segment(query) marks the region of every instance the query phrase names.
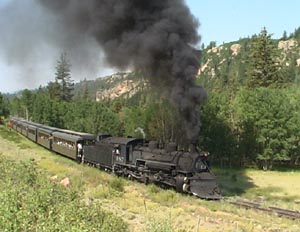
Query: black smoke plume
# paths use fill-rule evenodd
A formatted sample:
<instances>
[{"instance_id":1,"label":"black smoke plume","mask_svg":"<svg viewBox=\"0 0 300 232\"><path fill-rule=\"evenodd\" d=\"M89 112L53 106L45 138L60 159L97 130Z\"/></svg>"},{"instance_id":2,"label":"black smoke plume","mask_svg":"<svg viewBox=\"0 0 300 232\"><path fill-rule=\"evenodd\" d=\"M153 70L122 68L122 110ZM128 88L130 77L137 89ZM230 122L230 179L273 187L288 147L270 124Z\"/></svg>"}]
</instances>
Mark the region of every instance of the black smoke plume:
<instances>
[{"instance_id":1,"label":"black smoke plume","mask_svg":"<svg viewBox=\"0 0 300 232\"><path fill-rule=\"evenodd\" d=\"M195 79L199 66L199 58L191 46L196 44L200 38L197 32L198 23L182 0L90 0L86 1L76 0L63 1L59 0L39 0L43 5L53 13L64 26L68 33L72 35L72 40L76 41L77 37L81 35L86 35L90 36L96 40L105 52L105 57L109 64L118 68L125 68L132 67L142 71L152 85L162 88L169 94L171 101L179 110L182 116L184 125L186 130L186 136L189 142L196 143L199 135L200 123L199 106L206 96L205 90L195 84Z\"/></svg>"},{"instance_id":2,"label":"black smoke plume","mask_svg":"<svg viewBox=\"0 0 300 232\"><path fill-rule=\"evenodd\" d=\"M187 140L192 143L197 143L200 130L200 105L207 95L204 89L196 85L195 79L199 66L200 57L193 48L200 40L197 30L199 23L191 14L183 0L62 0L29 0L34 2L37 9L41 12L36 21L42 23L43 35L38 37L44 42L61 48L65 46L79 52L74 56L81 57L82 62L88 62L96 44L103 50L105 59L110 66L119 69L130 69L141 70L152 85L161 89L169 96L171 101L181 114ZM32 43L38 43L36 38Z\"/></svg>"}]
</instances>

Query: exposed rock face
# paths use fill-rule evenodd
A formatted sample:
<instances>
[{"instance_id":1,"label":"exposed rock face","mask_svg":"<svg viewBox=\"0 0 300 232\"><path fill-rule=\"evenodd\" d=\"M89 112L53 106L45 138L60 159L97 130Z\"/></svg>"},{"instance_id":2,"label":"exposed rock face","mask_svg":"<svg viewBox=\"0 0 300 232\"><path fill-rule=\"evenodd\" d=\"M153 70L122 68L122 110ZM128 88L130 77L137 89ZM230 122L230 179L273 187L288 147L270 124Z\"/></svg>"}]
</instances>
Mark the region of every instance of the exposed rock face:
<instances>
[{"instance_id":1,"label":"exposed rock face","mask_svg":"<svg viewBox=\"0 0 300 232\"><path fill-rule=\"evenodd\" d=\"M115 99L122 96L125 96L129 98L133 96L135 94L140 90L139 86L144 86L145 84L140 80L135 80L128 79L129 74L115 74L108 78L107 77L106 83L113 85L111 88L103 90L98 90L96 93L96 101L101 101L107 99Z\"/></svg>"},{"instance_id":2,"label":"exposed rock face","mask_svg":"<svg viewBox=\"0 0 300 232\"><path fill-rule=\"evenodd\" d=\"M110 89L105 90L101 91L97 91L96 96L96 101L100 101L106 99L114 99L119 97L125 94L128 94L128 97L132 97L137 91L138 90L137 85L138 87L138 83L133 82L133 80L127 80L123 82L122 82L119 84Z\"/></svg>"},{"instance_id":3,"label":"exposed rock face","mask_svg":"<svg viewBox=\"0 0 300 232\"><path fill-rule=\"evenodd\" d=\"M116 81L122 81L122 79L126 79L127 78L129 74L127 73L125 74L114 74L109 77L106 82L108 83L112 83Z\"/></svg>"},{"instance_id":4,"label":"exposed rock face","mask_svg":"<svg viewBox=\"0 0 300 232\"><path fill-rule=\"evenodd\" d=\"M208 50L207 52L208 54L211 53L220 53L223 49L225 47L221 46L218 46L220 47L213 47L213 48Z\"/></svg>"},{"instance_id":5,"label":"exposed rock face","mask_svg":"<svg viewBox=\"0 0 300 232\"><path fill-rule=\"evenodd\" d=\"M300 58L296 60L297 67L299 67L300 65Z\"/></svg>"},{"instance_id":6,"label":"exposed rock face","mask_svg":"<svg viewBox=\"0 0 300 232\"><path fill-rule=\"evenodd\" d=\"M240 44L233 44L233 46L232 44L230 48L232 52L233 57L234 56L235 56L239 54L241 46Z\"/></svg>"},{"instance_id":7,"label":"exposed rock face","mask_svg":"<svg viewBox=\"0 0 300 232\"><path fill-rule=\"evenodd\" d=\"M298 46L298 42L294 39L288 39L290 40L283 41L279 41L278 46L278 48L283 50L286 51L290 50Z\"/></svg>"},{"instance_id":8,"label":"exposed rock face","mask_svg":"<svg viewBox=\"0 0 300 232\"><path fill-rule=\"evenodd\" d=\"M203 65L201 65L198 71L198 75L199 75L203 72L204 72L207 67L208 67L210 62L211 62L211 59L208 59L206 63Z\"/></svg>"}]
</instances>

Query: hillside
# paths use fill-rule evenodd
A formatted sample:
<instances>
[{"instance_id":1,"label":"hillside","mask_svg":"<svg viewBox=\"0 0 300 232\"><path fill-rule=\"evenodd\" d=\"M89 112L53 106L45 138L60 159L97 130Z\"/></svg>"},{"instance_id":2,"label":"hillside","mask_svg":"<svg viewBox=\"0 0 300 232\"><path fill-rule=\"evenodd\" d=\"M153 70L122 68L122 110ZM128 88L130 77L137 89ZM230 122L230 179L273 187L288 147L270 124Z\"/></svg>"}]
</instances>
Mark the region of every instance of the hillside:
<instances>
[{"instance_id":1,"label":"hillside","mask_svg":"<svg viewBox=\"0 0 300 232\"><path fill-rule=\"evenodd\" d=\"M253 38L242 38L242 39L217 46L213 42L201 51L201 59L200 66L197 77L197 82L209 91L218 91L224 88L236 88L239 86L244 86L247 80L247 71L249 68L249 59L251 43ZM86 91L91 100L101 101L102 100L121 98L130 98L147 86L143 77L140 72L120 72L108 76L98 77L93 80L85 80L75 83L74 96L80 98ZM273 43L277 49L277 60L286 77L286 81L290 83L300 83L300 39L297 33L298 29L287 38L277 39L273 39ZM22 91L6 95L10 100L15 96L21 96Z\"/></svg>"},{"instance_id":2,"label":"hillside","mask_svg":"<svg viewBox=\"0 0 300 232\"><path fill-rule=\"evenodd\" d=\"M75 97L80 95L87 90L89 97L94 100L99 101L110 99L115 99L120 97L129 98L131 97L140 90L144 88L146 84L143 79L139 74L134 72L128 73L122 72L124 73L116 73L112 75L103 77L99 77L94 80L85 80L75 84L75 88L74 91Z\"/></svg>"},{"instance_id":3,"label":"hillside","mask_svg":"<svg viewBox=\"0 0 300 232\"><path fill-rule=\"evenodd\" d=\"M208 48L204 49L202 58L201 67L199 70L198 77L199 83L201 84L209 90L217 90L226 87L232 88L240 86L244 86L247 80L247 70L249 70L249 63L248 59L250 54L251 39L247 38L235 42L227 43L217 47ZM278 64L284 72L287 82L298 83L300 79L299 75L300 53L299 39L293 38L283 40L272 40L277 49L277 60Z\"/></svg>"},{"instance_id":4,"label":"hillside","mask_svg":"<svg viewBox=\"0 0 300 232\"><path fill-rule=\"evenodd\" d=\"M24 91L20 97L9 102L11 115L18 115L25 118L30 118L34 121L52 126L97 134L104 131L119 136L143 136L135 130L142 127L147 139L161 141L165 143L172 141L184 146L189 142L186 138L194 128L201 130L195 139L200 149L211 152L211 160L221 166L236 167L254 166L258 168L271 169L279 165L299 166L300 152L299 123L300 95L298 89L300 77L300 36L292 36L286 39L274 40L270 35L260 34L251 38L246 38L219 46L210 45L202 50L201 64L196 81L205 88L208 93L207 100L200 109L201 113L195 118L202 127L194 126L185 128L179 109L173 107L167 99L161 94L160 89L150 90L140 72L124 73L119 73L92 81L83 81L77 84L75 98L67 102L54 92L45 88L34 91ZM198 112L190 108L187 116ZM266 47L263 43L258 43L258 39L267 42ZM196 101L201 98L191 98ZM251 87L248 83L255 83Z\"/></svg>"},{"instance_id":5,"label":"hillside","mask_svg":"<svg viewBox=\"0 0 300 232\"><path fill-rule=\"evenodd\" d=\"M244 38L237 41L224 44L220 46L209 46L202 51L201 64L197 78L197 82L209 91L215 90L219 90L223 88L234 88L245 85L247 78L247 71L249 67L248 59L250 51L251 38ZM119 97L131 98L131 97L146 86L143 77L138 73L133 72L131 73L117 73L110 76L100 77L95 80L81 81L75 85L75 96L83 92L86 87L91 98L100 101L104 99L115 99ZM300 83L300 40L292 37L292 38L273 40L273 42L276 46L278 51L278 62L285 74L287 82L296 83Z\"/></svg>"}]
</instances>

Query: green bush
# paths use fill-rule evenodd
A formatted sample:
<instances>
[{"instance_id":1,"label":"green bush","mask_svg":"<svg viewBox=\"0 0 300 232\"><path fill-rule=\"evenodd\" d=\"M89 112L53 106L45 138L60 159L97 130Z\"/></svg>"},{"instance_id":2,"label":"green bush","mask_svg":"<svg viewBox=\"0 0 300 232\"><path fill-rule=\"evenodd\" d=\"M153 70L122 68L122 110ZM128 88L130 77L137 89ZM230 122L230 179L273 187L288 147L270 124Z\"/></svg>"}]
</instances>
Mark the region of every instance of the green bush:
<instances>
[{"instance_id":1,"label":"green bush","mask_svg":"<svg viewBox=\"0 0 300 232\"><path fill-rule=\"evenodd\" d=\"M153 184L147 186L147 194L150 199L162 205L167 206L175 206L178 200L179 194L177 193L172 189L162 189L159 187Z\"/></svg>"},{"instance_id":2,"label":"green bush","mask_svg":"<svg viewBox=\"0 0 300 232\"><path fill-rule=\"evenodd\" d=\"M104 212L97 203L89 205L84 204L82 200L83 198L82 189L77 189L73 186L67 188L49 180L45 174L38 170L34 161L32 160L26 162L18 163L6 159L0 154L0 224L0 231L128 231L128 227L122 219L110 213Z\"/></svg>"},{"instance_id":3,"label":"green bush","mask_svg":"<svg viewBox=\"0 0 300 232\"><path fill-rule=\"evenodd\" d=\"M110 185L112 189L116 191L121 193L124 192L124 180L121 178L116 177L114 178L110 181Z\"/></svg>"}]
</instances>

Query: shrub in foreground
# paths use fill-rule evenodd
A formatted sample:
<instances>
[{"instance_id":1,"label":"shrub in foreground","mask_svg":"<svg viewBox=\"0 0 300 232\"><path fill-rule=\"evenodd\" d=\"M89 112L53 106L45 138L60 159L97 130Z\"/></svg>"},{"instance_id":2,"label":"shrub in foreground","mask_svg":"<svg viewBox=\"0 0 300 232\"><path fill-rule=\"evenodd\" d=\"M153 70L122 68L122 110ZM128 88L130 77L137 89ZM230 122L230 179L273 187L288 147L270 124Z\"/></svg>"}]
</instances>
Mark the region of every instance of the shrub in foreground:
<instances>
[{"instance_id":1,"label":"shrub in foreground","mask_svg":"<svg viewBox=\"0 0 300 232\"><path fill-rule=\"evenodd\" d=\"M82 200L84 196L83 191L72 186L67 188L49 180L46 175L38 170L34 161L30 161L19 163L7 159L0 155L0 231L127 231L128 227L122 219L110 213L106 212L97 204L88 205L84 204Z\"/></svg>"}]
</instances>

